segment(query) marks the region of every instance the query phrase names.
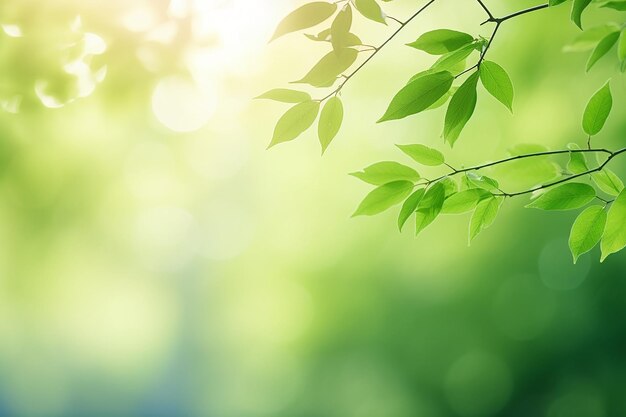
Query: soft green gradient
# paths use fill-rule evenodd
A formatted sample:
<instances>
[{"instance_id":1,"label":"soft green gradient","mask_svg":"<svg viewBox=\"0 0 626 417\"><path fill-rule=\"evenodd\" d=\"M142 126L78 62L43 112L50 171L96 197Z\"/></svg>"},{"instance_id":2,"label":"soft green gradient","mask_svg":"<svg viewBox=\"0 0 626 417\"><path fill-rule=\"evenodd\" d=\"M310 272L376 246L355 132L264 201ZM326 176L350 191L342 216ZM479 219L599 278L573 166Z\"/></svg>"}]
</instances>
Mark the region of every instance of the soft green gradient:
<instances>
[{"instance_id":1,"label":"soft green gradient","mask_svg":"<svg viewBox=\"0 0 626 417\"><path fill-rule=\"evenodd\" d=\"M20 25L24 37L10 37L0 30L0 100L22 96L19 112L0 112L0 416L43 416L404 417L490 416L607 417L626 415L625 298L626 256L618 253L601 265L597 248L573 266L566 239L576 213L555 214L521 209L526 200L508 202L493 226L467 247L468 216L450 216L436 222L415 239L409 231L397 233L394 211L372 218L348 218L369 188L348 174L379 160L408 160L393 144L418 142L444 150L452 165L468 165L504 156L507 148L519 143L541 143L554 148L585 140L580 121L586 100L617 70L604 59L590 74L584 74L585 55L562 54L561 47L578 33L564 6L522 17L504 26L489 56L509 71L517 88L513 114L481 90L478 110L452 151L441 140L443 109L395 122L375 124L395 91L431 61L427 55L403 46L428 29L445 27L488 36L480 8L472 1L446 0L418 19L343 90L346 116L343 130L322 158L314 131L266 152L274 123L287 106L250 98L300 77L324 52L297 35L266 44L277 20L301 2L293 0L208 0L196 2L208 12L196 15L197 35L190 35L190 17L167 15L167 1L5 0L0 4L0 23ZM86 31L98 34L107 44L107 52L85 58L91 72L107 65L107 75L92 93L56 109L46 108L34 92L37 81L48 81L49 93L62 103L75 98L81 88L63 69ZM153 90L166 77L180 83L195 80L198 105L165 95L159 110L181 125L208 122L199 131L177 134L162 124L152 110ZM626 133L624 77L618 75L611 81L616 105L597 145L620 146ZM392 28L361 21L356 29L366 43L380 43ZM400 0L386 6L393 17L409 16L415 2ZM490 2L499 15L536 3L522 1ZM584 16L587 26L616 14L603 10ZM615 160L612 168L624 175L624 160ZM79 14L83 26L69 29Z\"/></svg>"}]
</instances>

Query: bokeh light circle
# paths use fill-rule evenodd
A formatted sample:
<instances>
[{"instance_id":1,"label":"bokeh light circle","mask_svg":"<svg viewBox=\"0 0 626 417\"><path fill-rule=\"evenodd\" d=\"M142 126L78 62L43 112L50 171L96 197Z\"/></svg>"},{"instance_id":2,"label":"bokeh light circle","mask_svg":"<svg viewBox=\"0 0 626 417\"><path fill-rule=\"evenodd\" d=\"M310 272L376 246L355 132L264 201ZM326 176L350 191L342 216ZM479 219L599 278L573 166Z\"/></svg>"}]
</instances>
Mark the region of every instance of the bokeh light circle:
<instances>
[{"instance_id":1,"label":"bokeh light circle","mask_svg":"<svg viewBox=\"0 0 626 417\"><path fill-rule=\"evenodd\" d=\"M538 264L539 273L544 284L549 288L557 290L571 290L580 286L587 276L590 270L590 262L588 256L583 256L578 260L577 264L573 264L572 258L568 248L568 242L564 239L557 239L545 245L539 257Z\"/></svg>"},{"instance_id":2,"label":"bokeh light circle","mask_svg":"<svg viewBox=\"0 0 626 417\"><path fill-rule=\"evenodd\" d=\"M160 80L154 90L152 97L152 109L157 120L170 130L181 133L197 131L208 123L217 106L217 99L215 91L208 91L207 87L202 88L191 80L178 76L170 76Z\"/></svg>"}]
</instances>

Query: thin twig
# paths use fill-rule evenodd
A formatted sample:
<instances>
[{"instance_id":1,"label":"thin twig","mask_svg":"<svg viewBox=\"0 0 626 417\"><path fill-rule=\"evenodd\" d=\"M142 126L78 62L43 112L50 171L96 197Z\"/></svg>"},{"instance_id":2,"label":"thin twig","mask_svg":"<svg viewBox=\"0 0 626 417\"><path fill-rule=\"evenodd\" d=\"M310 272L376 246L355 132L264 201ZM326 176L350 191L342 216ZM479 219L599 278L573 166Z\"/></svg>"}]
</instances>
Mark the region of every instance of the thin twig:
<instances>
[{"instance_id":1,"label":"thin twig","mask_svg":"<svg viewBox=\"0 0 626 417\"><path fill-rule=\"evenodd\" d=\"M385 47L392 40L412 21L417 17L431 5L437 0L431 0L427 3L404 22L401 22L400 26L389 38L373 51L372 55L371 55L349 75L346 78L336 89L323 98L318 101L322 102L333 96L337 94L351 79L377 55L379 51Z\"/></svg>"}]
</instances>

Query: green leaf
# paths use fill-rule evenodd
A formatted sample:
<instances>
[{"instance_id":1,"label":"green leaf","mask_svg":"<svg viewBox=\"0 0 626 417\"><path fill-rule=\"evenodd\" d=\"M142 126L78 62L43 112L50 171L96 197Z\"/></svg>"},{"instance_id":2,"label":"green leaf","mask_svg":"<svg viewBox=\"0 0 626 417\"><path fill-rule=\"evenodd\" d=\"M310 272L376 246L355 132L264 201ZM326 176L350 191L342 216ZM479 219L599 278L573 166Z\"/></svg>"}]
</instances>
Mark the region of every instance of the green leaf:
<instances>
[{"instance_id":1,"label":"green leaf","mask_svg":"<svg viewBox=\"0 0 626 417\"><path fill-rule=\"evenodd\" d=\"M568 0L549 0L549 6L555 6L560 4Z\"/></svg>"},{"instance_id":2,"label":"green leaf","mask_svg":"<svg viewBox=\"0 0 626 417\"><path fill-rule=\"evenodd\" d=\"M335 51L341 52L343 48L349 46L349 37L352 24L352 9L349 3L336 15L331 26L331 43Z\"/></svg>"},{"instance_id":3,"label":"green leaf","mask_svg":"<svg viewBox=\"0 0 626 417\"><path fill-rule=\"evenodd\" d=\"M621 31L618 46L618 58L621 62L622 61L626 60L626 29L625 29Z\"/></svg>"},{"instance_id":4,"label":"green leaf","mask_svg":"<svg viewBox=\"0 0 626 417\"><path fill-rule=\"evenodd\" d=\"M626 11L626 1L621 0L623 1L609 1L601 5L601 7L614 9L615 10L622 11Z\"/></svg>"},{"instance_id":5,"label":"green leaf","mask_svg":"<svg viewBox=\"0 0 626 417\"><path fill-rule=\"evenodd\" d=\"M404 203L401 209L398 219L398 226L400 231L402 231L403 226L409 218L416 210L425 193L425 188L421 188L414 192Z\"/></svg>"},{"instance_id":6,"label":"green leaf","mask_svg":"<svg viewBox=\"0 0 626 417\"><path fill-rule=\"evenodd\" d=\"M530 208L535 208L545 210L569 210L583 207L594 199L596 195L594 188L587 184L581 183L567 183L549 190L534 200L525 207Z\"/></svg>"},{"instance_id":7,"label":"green leaf","mask_svg":"<svg viewBox=\"0 0 626 417\"><path fill-rule=\"evenodd\" d=\"M322 147L322 152L323 154L331 142L336 136L340 129L342 124L344 113L343 105L341 99L337 95L328 100L321 112L318 127L318 135L320 143Z\"/></svg>"},{"instance_id":8,"label":"green leaf","mask_svg":"<svg viewBox=\"0 0 626 417\"><path fill-rule=\"evenodd\" d=\"M454 194L447 198L444 203L442 209L442 214L461 214L473 210L479 202L492 194L483 189L477 188L472 188Z\"/></svg>"},{"instance_id":9,"label":"green leaf","mask_svg":"<svg viewBox=\"0 0 626 417\"><path fill-rule=\"evenodd\" d=\"M615 44L620 36L620 32L613 32L604 37L598 44L593 51L587 63L586 67L586 71L588 71L594 66L596 62L609 52Z\"/></svg>"},{"instance_id":10,"label":"green leaf","mask_svg":"<svg viewBox=\"0 0 626 417\"><path fill-rule=\"evenodd\" d=\"M626 191L623 190L612 204L609 210L605 228L601 244L601 262L603 262L608 256L621 250L626 246Z\"/></svg>"},{"instance_id":11,"label":"green leaf","mask_svg":"<svg viewBox=\"0 0 626 417\"><path fill-rule=\"evenodd\" d=\"M586 133L591 136L595 135L601 131L611 111L613 102L609 82L608 82L592 96L586 107L583 118L583 128Z\"/></svg>"},{"instance_id":12,"label":"green leaf","mask_svg":"<svg viewBox=\"0 0 626 417\"><path fill-rule=\"evenodd\" d=\"M427 110L433 110L444 106L448 101L456 92L458 88L453 86L451 89L433 104L426 109Z\"/></svg>"},{"instance_id":13,"label":"green leaf","mask_svg":"<svg viewBox=\"0 0 626 417\"><path fill-rule=\"evenodd\" d=\"M457 31L446 29L438 29L423 34L415 41L407 45L433 55L440 55L455 51L464 46L473 42L474 38L469 34Z\"/></svg>"},{"instance_id":14,"label":"green leaf","mask_svg":"<svg viewBox=\"0 0 626 417\"><path fill-rule=\"evenodd\" d=\"M463 61L473 52L482 48L482 42L473 42L456 50L441 56L435 63L431 68L434 71L452 71L459 63Z\"/></svg>"},{"instance_id":15,"label":"green leaf","mask_svg":"<svg viewBox=\"0 0 626 417\"><path fill-rule=\"evenodd\" d=\"M444 185L445 192L445 196L446 198L458 192L458 186L456 182L452 178L448 176L440 180L439 182Z\"/></svg>"},{"instance_id":16,"label":"green leaf","mask_svg":"<svg viewBox=\"0 0 626 417\"><path fill-rule=\"evenodd\" d=\"M574 0L572 8L571 16L571 20L582 30L582 24L581 19L583 11L588 7L592 0Z\"/></svg>"},{"instance_id":17,"label":"green leaf","mask_svg":"<svg viewBox=\"0 0 626 417\"><path fill-rule=\"evenodd\" d=\"M378 3L374 0L355 0L355 6L360 13L365 17L373 21L381 23L386 25L385 15Z\"/></svg>"},{"instance_id":18,"label":"green leaf","mask_svg":"<svg viewBox=\"0 0 626 417\"><path fill-rule=\"evenodd\" d=\"M589 251L595 247L602 237L607 219L607 214L603 207L597 205L588 207L578 216L573 225L569 237L569 246L575 264L581 255Z\"/></svg>"},{"instance_id":19,"label":"green leaf","mask_svg":"<svg viewBox=\"0 0 626 417\"><path fill-rule=\"evenodd\" d=\"M358 216L365 215L369 216L378 214L403 201L412 192L414 185L411 181L396 181L382 185L370 192L361 203L353 215L353 217Z\"/></svg>"},{"instance_id":20,"label":"green leaf","mask_svg":"<svg viewBox=\"0 0 626 417\"><path fill-rule=\"evenodd\" d=\"M439 151L435 149L419 144L413 144L409 145L396 145L397 147L414 160L419 163L423 165L432 166L438 166L444 164L445 160L444 155Z\"/></svg>"},{"instance_id":21,"label":"green leaf","mask_svg":"<svg viewBox=\"0 0 626 417\"><path fill-rule=\"evenodd\" d=\"M390 120L397 120L420 112L425 110L447 93L451 86L454 79L453 75L447 71L442 71L431 74L428 74L418 78L409 83L396 94L392 100L387 110L378 123Z\"/></svg>"},{"instance_id":22,"label":"green leaf","mask_svg":"<svg viewBox=\"0 0 626 417\"><path fill-rule=\"evenodd\" d=\"M317 101L307 101L296 105L287 111L279 120L275 128L273 138L269 146L271 148L277 144L293 140L309 128L314 122L318 115L320 103Z\"/></svg>"},{"instance_id":23,"label":"green leaf","mask_svg":"<svg viewBox=\"0 0 626 417\"><path fill-rule=\"evenodd\" d=\"M569 160L567 165L567 169L574 174L579 174L585 172L589 170L586 159L585 154L581 152L570 152L569 156ZM568 144L568 148L574 151L580 150L580 147L574 143Z\"/></svg>"},{"instance_id":24,"label":"green leaf","mask_svg":"<svg viewBox=\"0 0 626 417\"><path fill-rule=\"evenodd\" d=\"M436 183L428 190L420 202L416 214L416 235L418 234L434 221L441 211L445 198L445 186L441 183Z\"/></svg>"},{"instance_id":25,"label":"green leaf","mask_svg":"<svg viewBox=\"0 0 626 417\"><path fill-rule=\"evenodd\" d=\"M604 170L592 174L592 179L597 186L604 192L612 196L618 196L624 188L624 185L621 179L612 171L606 168L602 169Z\"/></svg>"},{"instance_id":26,"label":"green leaf","mask_svg":"<svg viewBox=\"0 0 626 417\"><path fill-rule=\"evenodd\" d=\"M352 48L345 48L339 51L332 51L327 54L300 80L293 83L305 83L317 87L326 87L332 85L338 76L351 66L355 61L358 55L357 50Z\"/></svg>"},{"instance_id":27,"label":"green leaf","mask_svg":"<svg viewBox=\"0 0 626 417\"><path fill-rule=\"evenodd\" d=\"M491 196L483 200L476 206L470 222L469 233L469 243L480 233L492 225L497 215L504 200L504 197L495 197Z\"/></svg>"},{"instance_id":28,"label":"green leaf","mask_svg":"<svg viewBox=\"0 0 626 417\"><path fill-rule=\"evenodd\" d=\"M513 111L512 107L514 95L513 85L510 78L505 70L500 66L494 62L490 61L484 61L480 67L480 79L483 85L488 92L499 101L505 105L511 112Z\"/></svg>"},{"instance_id":29,"label":"green leaf","mask_svg":"<svg viewBox=\"0 0 626 417\"><path fill-rule=\"evenodd\" d=\"M603 25L593 27L585 31L577 37L570 43L563 48L563 52L581 52L593 49L599 42L602 39L611 33L617 32L621 31L619 25L611 22Z\"/></svg>"},{"instance_id":30,"label":"green leaf","mask_svg":"<svg viewBox=\"0 0 626 417\"><path fill-rule=\"evenodd\" d=\"M381 185L392 182L402 180L414 182L420 179L420 175L413 169L397 162L389 161L385 161L376 163L366 168L361 172L356 172L349 174L366 182L375 185Z\"/></svg>"},{"instance_id":31,"label":"green leaf","mask_svg":"<svg viewBox=\"0 0 626 417\"><path fill-rule=\"evenodd\" d=\"M446 113L444 127L444 139L453 146L465 126L472 116L476 106L477 98L476 88L479 77L479 73L474 73L462 84L451 99Z\"/></svg>"},{"instance_id":32,"label":"green leaf","mask_svg":"<svg viewBox=\"0 0 626 417\"><path fill-rule=\"evenodd\" d=\"M286 34L315 26L326 20L336 12L337 5L333 3L323 2L313 2L304 5L291 13L280 22L271 40L272 41Z\"/></svg>"},{"instance_id":33,"label":"green leaf","mask_svg":"<svg viewBox=\"0 0 626 417\"><path fill-rule=\"evenodd\" d=\"M256 99L265 99L272 100L280 102L289 103L299 103L311 100L311 97L308 93L289 89L273 89L255 98Z\"/></svg>"},{"instance_id":34,"label":"green leaf","mask_svg":"<svg viewBox=\"0 0 626 417\"><path fill-rule=\"evenodd\" d=\"M488 191L499 191L499 186L498 182L494 179L483 175L478 174L477 172L470 172L466 174L465 178L475 187L487 190Z\"/></svg>"}]
</instances>

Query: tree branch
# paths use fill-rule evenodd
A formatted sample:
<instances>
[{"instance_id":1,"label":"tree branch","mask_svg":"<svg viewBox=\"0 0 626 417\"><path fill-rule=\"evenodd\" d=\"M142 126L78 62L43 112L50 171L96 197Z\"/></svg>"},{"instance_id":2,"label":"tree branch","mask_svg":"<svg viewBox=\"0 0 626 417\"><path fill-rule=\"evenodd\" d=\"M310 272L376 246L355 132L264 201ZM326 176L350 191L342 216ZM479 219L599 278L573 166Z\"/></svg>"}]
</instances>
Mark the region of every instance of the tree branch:
<instances>
[{"instance_id":1,"label":"tree branch","mask_svg":"<svg viewBox=\"0 0 626 417\"><path fill-rule=\"evenodd\" d=\"M539 186L532 189L514 193L507 193L503 192L493 195L500 196L509 197L513 197L528 194L540 190L549 188L572 180L578 178L595 173L600 171L613 159L617 156L621 154L626 153L626 148L624 148L614 152L610 152L610 154L604 162L596 168L577 174L571 176L566 178Z\"/></svg>"},{"instance_id":2,"label":"tree branch","mask_svg":"<svg viewBox=\"0 0 626 417\"><path fill-rule=\"evenodd\" d=\"M495 27L491 35L487 44L481 53L477 63L471 67L454 76L457 78L471 71L480 69L481 64L485 59L486 55L494 40L502 24L510 19L549 7L549 4L544 4L521 10L499 18L494 17L490 10L485 5L482 0L477 0L478 2L483 8L489 17L486 21L484 21L481 25L488 23L495 23Z\"/></svg>"},{"instance_id":3,"label":"tree branch","mask_svg":"<svg viewBox=\"0 0 626 417\"><path fill-rule=\"evenodd\" d=\"M385 41L378 47L374 51L369 57L350 74L346 77L344 81L333 91L329 94L323 98L318 101L322 102L333 96L340 92L345 85L364 67L392 40L412 21L417 17L431 5L437 0L430 0L409 18L405 21L400 23L400 27Z\"/></svg>"},{"instance_id":4,"label":"tree branch","mask_svg":"<svg viewBox=\"0 0 626 417\"><path fill-rule=\"evenodd\" d=\"M544 156L548 156L575 153L603 153L608 154L610 159L611 159L619 153L626 152L626 148L625 148L615 152L605 149L584 149L560 150L540 152L519 155L483 164L457 170L453 170L451 173L439 177L429 182L432 183L439 181L445 178L472 171L476 171L518 160Z\"/></svg>"}]
</instances>

